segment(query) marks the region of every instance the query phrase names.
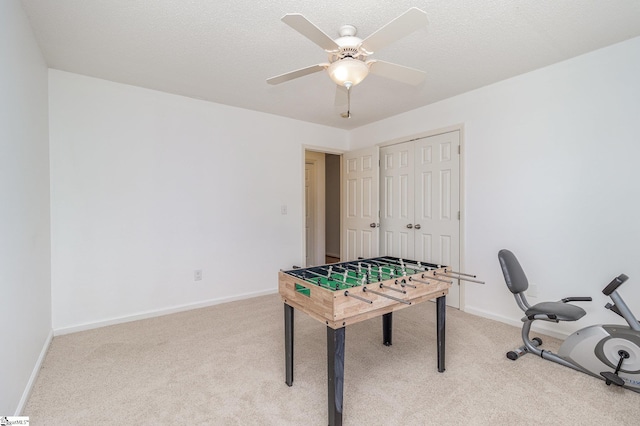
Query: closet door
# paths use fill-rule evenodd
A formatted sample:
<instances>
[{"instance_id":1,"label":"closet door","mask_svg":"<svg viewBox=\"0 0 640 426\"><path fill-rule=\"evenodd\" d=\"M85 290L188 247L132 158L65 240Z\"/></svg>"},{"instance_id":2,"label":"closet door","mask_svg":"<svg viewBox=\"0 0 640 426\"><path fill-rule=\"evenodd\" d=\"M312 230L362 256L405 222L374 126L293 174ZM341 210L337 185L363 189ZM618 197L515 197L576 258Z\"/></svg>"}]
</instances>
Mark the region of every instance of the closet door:
<instances>
[{"instance_id":1,"label":"closet door","mask_svg":"<svg viewBox=\"0 0 640 426\"><path fill-rule=\"evenodd\" d=\"M415 141L415 218L414 227L416 259L449 266L452 270L460 271L460 226L459 213L460 207L459 156L458 147L460 143L459 130L422 139ZM447 298L448 305L459 308L459 283L455 281Z\"/></svg>"},{"instance_id":2,"label":"closet door","mask_svg":"<svg viewBox=\"0 0 640 426\"><path fill-rule=\"evenodd\" d=\"M381 148L380 153L381 160L380 169L380 254L445 265L456 271L460 271L460 229L459 212L460 206L459 157L460 131L455 131ZM447 305L458 308L460 304L460 291L458 282L454 282L447 298Z\"/></svg>"},{"instance_id":3,"label":"closet door","mask_svg":"<svg viewBox=\"0 0 640 426\"><path fill-rule=\"evenodd\" d=\"M415 233L413 228L414 218L414 142L407 142L386 147L380 149L381 165L380 169L381 177L380 199L381 255L412 259L414 254Z\"/></svg>"}]
</instances>

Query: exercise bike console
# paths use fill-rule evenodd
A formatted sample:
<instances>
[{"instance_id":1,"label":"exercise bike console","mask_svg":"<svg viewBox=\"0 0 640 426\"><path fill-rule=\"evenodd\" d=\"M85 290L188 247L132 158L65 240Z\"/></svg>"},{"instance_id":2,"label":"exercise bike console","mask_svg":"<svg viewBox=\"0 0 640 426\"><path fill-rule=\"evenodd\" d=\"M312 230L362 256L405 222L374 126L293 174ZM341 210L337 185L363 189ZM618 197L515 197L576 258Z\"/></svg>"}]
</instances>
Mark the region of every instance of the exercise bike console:
<instances>
[{"instance_id":1,"label":"exercise bike console","mask_svg":"<svg viewBox=\"0 0 640 426\"><path fill-rule=\"evenodd\" d=\"M575 301L590 301L592 298L566 298L559 302L545 302L530 306L524 294L528 287L528 282L523 270L514 254L508 250L504 249L499 252L498 256L507 287L513 293L518 305L525 313L522 331L523 346L506 354L508 358L514 360L525 354L530 352L546 359L604 380L607 385L614 384L640 393L640 324L618 292L618 288L630 278L623 274L615 278L603 289L603 293L612 299L613 303L604 306L624 318L628 325L593 325L574 332L561 345L557 354L540 348L542 341L538 336L531 339L529 335L532 323L536 320L558 321L574 321L583 317L586 313L581 307L567 303Z\"/></svg>"}]
</instances>

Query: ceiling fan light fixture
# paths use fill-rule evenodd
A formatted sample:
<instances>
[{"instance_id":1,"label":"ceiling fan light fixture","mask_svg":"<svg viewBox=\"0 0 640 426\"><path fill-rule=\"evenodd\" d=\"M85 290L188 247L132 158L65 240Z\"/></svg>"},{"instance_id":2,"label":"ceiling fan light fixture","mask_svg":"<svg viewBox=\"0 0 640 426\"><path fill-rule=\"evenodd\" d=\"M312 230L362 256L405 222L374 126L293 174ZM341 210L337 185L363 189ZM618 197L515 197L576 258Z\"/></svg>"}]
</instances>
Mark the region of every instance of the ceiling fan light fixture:
<instances>
[{"instance_id":1,"label":"ceiling fan light fixture","mask_svg":"<svg viewBox=\"0 0 640 426\"><path fill-rule=\"evenodd\" d=\"M367 65L363 61L347 57L331 63L327 70L331 79L338 85L349 88L358 84L368 75L369 69Z\"/></svg>"}]
</instances>

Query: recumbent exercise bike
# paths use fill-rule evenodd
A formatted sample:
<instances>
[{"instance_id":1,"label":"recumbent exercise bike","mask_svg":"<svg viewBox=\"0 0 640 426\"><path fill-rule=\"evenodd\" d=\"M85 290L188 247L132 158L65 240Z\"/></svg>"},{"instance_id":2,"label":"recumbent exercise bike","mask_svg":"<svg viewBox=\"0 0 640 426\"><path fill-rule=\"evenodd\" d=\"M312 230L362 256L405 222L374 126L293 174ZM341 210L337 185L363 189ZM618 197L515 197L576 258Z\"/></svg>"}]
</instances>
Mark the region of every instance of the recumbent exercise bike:
<instances>
[{"instance_id":1,"label":"recumbent exercise bike","mask_svg":"<svg viewBox=\"0 0 640 426\"><path fill-rule=\"evenodd\" d=\"M566 302L583 301L591 301L592 297L570 297L558 302L543 302L530 306L523 293L528 289L528 280L516 257L511 251L504 249L499 251L498 256L507 287L513 293L518 305L525 313L522 331L523 346L507 353L507 358L514 360L530 352L546 359L604 380L608 386L612 384L640 392L640 324L617 291L618 287L629 278L623 274L615 278L603 289L603 293L612 299L613 304L607 303L606 307L625 319L628 325L593 325L577 331L565 339L556 354L550 351L541 349L542 340L537 337L530 339L529 334L534 321L539 320L555 322L564 321L575 321L583 317L586 313L583 309Z\"/></svg>"}]
</instances>

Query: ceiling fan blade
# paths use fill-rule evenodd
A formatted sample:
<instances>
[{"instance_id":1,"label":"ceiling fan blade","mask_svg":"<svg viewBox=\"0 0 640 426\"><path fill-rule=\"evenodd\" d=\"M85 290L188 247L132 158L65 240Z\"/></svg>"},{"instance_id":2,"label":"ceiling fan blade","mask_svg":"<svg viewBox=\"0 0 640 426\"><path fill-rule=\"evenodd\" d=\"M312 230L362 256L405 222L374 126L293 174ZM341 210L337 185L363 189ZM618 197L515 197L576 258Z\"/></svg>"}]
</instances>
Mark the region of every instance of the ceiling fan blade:
<instances>
[{"instance_id":1,"label":"ceiling fan blade","mask_svg":"<svg viewBox=\"0 0 640 426\"><path fill-rule=\"evenodd\" d=\"M363 40L361 47L370 54L381 49L386 46L394 42L427 25L428 21L426 13L417 8L411 8L406 12L393 20Z\"/></svg>"},{"instance_id":2,"label":"ceiling fan blade","mask_svg":"<svg viewBox=\"0 0 640 426\"><path fill-rule=\"evenodd\" d=\"M388 62L376 60L372 60L367 62L369 66L370 73L383 77L395 80L404 83L413 85L417 85L424 81L426 74L424 71Z\"/></svg>"},{"instance_id":3,"label":"ceiling fan blade","mask_svg":"<svg viewBox=\"0 0 640 426\"><path fill-rule=\"evenodd\" d=\"M296 70L267 79L267 83L273 85L279 84L288 81L310 74L321 71L325 70L328 64L318 64L311 66Z\"/></svg>"},{"instance_id":4,"label":"ceiling fan blade","mask_svg":"<svg viewBox=\"0 0 640 426\"><path fill-rule=\"evenodd\" d=\"M303 15L296 13L286 14L281 20L307 38L327 51L337 51L339 48L335 41L320 29L308 20Z\"/></svg>"}]
</instances>

